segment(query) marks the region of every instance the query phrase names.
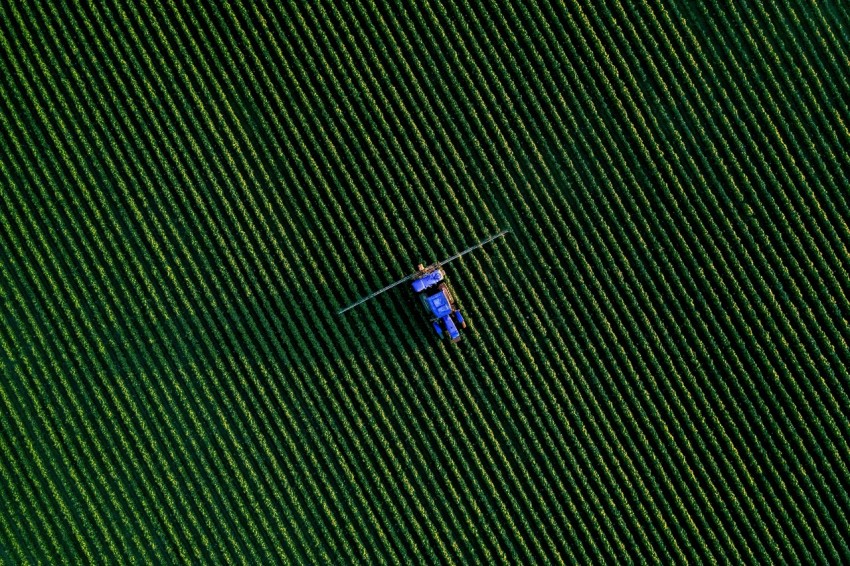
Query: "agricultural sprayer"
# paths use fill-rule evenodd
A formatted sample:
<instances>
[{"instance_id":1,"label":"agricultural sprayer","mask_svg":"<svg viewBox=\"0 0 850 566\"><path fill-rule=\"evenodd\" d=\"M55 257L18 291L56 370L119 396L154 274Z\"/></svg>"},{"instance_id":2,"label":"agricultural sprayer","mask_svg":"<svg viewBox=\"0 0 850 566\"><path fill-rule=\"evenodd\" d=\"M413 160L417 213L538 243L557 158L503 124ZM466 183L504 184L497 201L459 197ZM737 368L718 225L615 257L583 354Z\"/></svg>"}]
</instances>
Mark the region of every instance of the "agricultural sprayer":
<instances>
[{"instance_id":1,"label":"agricultural sprayer","mask_svg":"<svg viewBox=\"0 0 850 566\"><path fill-rule=\"evenodd\" d=\"M386 286L355 302L338 312L340 315L407 281L412 281L411 290L418 298L427 316L432 328L439 338L447 338L453 342L459 341L461 337L460 329L466 329L467 323L458 307L444 270L444 265L505 235L510 230L503 230L460 252L444 260L425 266L420 264L415 272Z\"/></svg>"}]
</instances>

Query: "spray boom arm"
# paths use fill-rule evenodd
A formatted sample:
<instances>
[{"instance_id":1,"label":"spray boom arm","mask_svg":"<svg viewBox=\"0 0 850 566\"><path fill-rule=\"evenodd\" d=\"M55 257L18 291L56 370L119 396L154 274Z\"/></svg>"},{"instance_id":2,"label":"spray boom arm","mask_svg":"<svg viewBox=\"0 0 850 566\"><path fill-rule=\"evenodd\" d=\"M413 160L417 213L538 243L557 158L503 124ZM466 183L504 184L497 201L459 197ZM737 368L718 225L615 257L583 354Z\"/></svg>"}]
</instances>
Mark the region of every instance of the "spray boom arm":
<instances>
[{"instance_id":1,"label":"spray boom arm","mask_svg":"<svg viewBox=\"0 0 850 566\"><path fill-rule=\"evenodd\" d=\"M336 314L340 315L369 300L405 282L410 280L419 274L419 270L370 294L362 298L341 310ZM450 257L433 265L438 266L448 263L466 254L479 248L508 233L508 229L499 232L483 240L477 244L466 249Z\"/></svg>"}]
</instances>

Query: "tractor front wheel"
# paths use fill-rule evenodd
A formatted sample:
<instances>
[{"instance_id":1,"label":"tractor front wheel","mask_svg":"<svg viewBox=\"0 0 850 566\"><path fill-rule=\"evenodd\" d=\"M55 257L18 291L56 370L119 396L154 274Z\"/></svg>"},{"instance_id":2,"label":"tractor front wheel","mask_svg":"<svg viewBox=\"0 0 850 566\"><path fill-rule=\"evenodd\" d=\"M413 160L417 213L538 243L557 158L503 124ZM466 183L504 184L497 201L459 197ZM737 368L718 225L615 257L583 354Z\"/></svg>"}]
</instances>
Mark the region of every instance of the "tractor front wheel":
<instances>
[{"instance_id":1,"label":"tractor front wheel","mask_svg":"<svg viewBox=\"0 0 850 566\"><path fill-rule=\"evenodd\" d=\"M465 321L460 311L458 310L459 311L455 311L455 317L459 326L463 329L466 329L467 326Z\"/></svg>"},{"instance_id":2,"label":"tractor front wheel","mask_svg":"<svg viewBox=\"0 0 850 566\"><path fill-rule=\"evenodd\" d=\"M442 339L443 337L443 331L439 323L435 321L435 322L432 323L434 329L439 338Z\"/></svg>"}]
</instances>

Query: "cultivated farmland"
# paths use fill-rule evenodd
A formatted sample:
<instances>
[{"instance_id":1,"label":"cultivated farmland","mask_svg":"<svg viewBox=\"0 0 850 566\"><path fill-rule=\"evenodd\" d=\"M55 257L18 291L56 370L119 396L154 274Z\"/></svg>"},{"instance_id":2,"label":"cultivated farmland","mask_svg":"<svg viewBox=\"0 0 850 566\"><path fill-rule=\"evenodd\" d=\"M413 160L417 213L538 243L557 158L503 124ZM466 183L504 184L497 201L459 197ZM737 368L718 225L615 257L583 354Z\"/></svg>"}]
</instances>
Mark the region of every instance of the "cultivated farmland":
<instances>
[{"instance_id":1,"label":"cultivated farmland","mask_svg":"<svg viewBox=\"0 0 850 566\"><path fill-rule=\"evenodd\" d=\"M1 2L0 15L0 510L0 562L299 563L850 562L850 301L850 58L850 14L841 2L599 0L355 2ZM471 329L458 345L436 342L401 288L339 317L338 309L425 264L448 256L503 228L512 233L446 268Z\"/></svg>"}]
</instances>

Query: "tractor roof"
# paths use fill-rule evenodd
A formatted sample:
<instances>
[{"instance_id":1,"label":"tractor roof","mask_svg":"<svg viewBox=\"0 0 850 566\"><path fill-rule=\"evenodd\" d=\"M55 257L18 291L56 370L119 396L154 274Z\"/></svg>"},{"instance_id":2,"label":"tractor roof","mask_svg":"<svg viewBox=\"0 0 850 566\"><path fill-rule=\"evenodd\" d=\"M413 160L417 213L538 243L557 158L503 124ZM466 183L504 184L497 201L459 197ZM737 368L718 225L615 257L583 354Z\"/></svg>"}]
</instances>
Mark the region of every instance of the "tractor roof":
<instances>
[{"instance_id":1,"label":"tractor roof","mask_svg":"<svg viewBox=\"0 0 850 566\"><path fill-rule=\"evenodd\" d=\"M429 307L435 317L441 318L450 314L452 311L451 305L445 291L441 289L440 291L426 298Z\"/></svg>"}]
</instances>

